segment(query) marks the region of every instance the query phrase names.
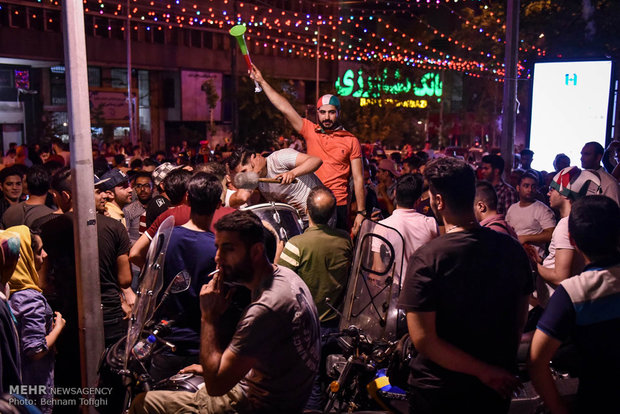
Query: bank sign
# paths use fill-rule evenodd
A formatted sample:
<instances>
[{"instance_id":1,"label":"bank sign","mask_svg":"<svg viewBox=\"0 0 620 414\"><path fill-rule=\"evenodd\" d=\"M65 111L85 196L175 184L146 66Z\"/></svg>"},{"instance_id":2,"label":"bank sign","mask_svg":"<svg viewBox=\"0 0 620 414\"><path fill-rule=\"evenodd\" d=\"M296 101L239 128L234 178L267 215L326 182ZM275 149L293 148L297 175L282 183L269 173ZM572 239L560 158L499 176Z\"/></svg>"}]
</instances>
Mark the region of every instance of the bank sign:
<instances>
[{"instance_id":1,"label":"bank sign","mask_svg":"<svg viewBox=\"0 0 620 414\"><path fill-rule=\"evenodd\" d=\"M440 102L443 91L443 83L439 73L431 72L423 73L420 77L406 76L399 70L390 71L386 68L378 75L368 75L360 68L356 69L348 68L341 71L342 75L338 77L335 86L337 95L344 97L359 98L360 106L373 105L394 104L401 107L414 108L426 108L430 102Z\"/></svg>"}]
</instances>

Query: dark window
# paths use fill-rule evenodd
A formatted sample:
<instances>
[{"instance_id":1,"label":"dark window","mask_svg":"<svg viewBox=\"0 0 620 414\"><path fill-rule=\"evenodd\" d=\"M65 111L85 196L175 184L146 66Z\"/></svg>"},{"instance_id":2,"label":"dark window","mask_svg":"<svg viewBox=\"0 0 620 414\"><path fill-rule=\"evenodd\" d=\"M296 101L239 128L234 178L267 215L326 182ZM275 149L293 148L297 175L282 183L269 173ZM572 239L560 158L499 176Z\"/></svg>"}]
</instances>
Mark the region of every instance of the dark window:
<instances>
[{"instance_id":1,"label":"dark window","mask_svg":"<svg viewBox=\"0 0 620 414\"><path fill-rule=\"evenodd\" d=\"M197 30L190 30L191 36L191 47L202 47L202 36L201 31Z\"/></svg>"},{"instance_id":2,"label":"dark window","mask_svg":"<svg viewBox=\"0 0 620 414\"><path fill-rule=\"evenodd\" d=\"M165 32L162 28L162 30L157 30L161 28L160 26L151 26L151 30L153 38L153 42L156 43L161 44L165 44ZM170 31L175 33L178 31L176 30L172 31Z\"/></svg>"},{"instance_id":3,"label":"dark window","mask_svg":"<svg viewBox=\"0 0 620 414\"><path fill-rule=\"evenodd\" d=\"M88 36L93 36L94 34L94 18L93 16L85 15L84 18L85 30L85 34Z\"/></svg>"},{"instance_id":4,"label":"dark window","mask_svg":"<svg viewBox=\"0 0 620 414\"><path fill-rule=\"evenodd\" d=\"M27 11L25 7L21 6L11 6L11 26L16 27L25 28L27 19Z\"/></svg>"},{"instance_id":5,"label":"dark window","mask_svg":"<svg viewBox=\"0 0 620 414\"><path fill-rule=\"evenodd\" d=\"M108 20L104 18L95 18L94 21L94 27L95 35L99 37L107 38L109 36L108 25Z\"/></svg>"},{"instance_id":6,"label":"dark window","mask_svg":"<svg viewBox=\"0 0 620 414\"><path fill-rule=\"evenodd\" d=\"M88 83L89 87L101 87L101 68L99 67L90 67L89 65L88 70Z\"/></svg>"},{"instance_id":7,"label":"dark window","mask_svg":"<svg viewBox=\"0 0 620 414\"><path fill-rule=\"evenodd\" d=\"M0 4L0 26L9 26L9 15L10 11L9 7L5 4Z\"/></svg>"},{"instance_id":8,"label":"dark window","mask_svg":"<svg viewBox=\"0 0 620 414\"><path fill-rule=\"evenodd\" d=\"M109 21L110 29L110 35L112 39L123 40L125 39L124 33L125 22L121 20L114 19L110 19Z\"/></svg>"},{"instance_id":9,"label":"dark window","mask_svg":"<svg viewBox=\"0 0 620 414\"><path fill-rule=\"evenodd\" d=\"M180 41L183 37L183 33L182 29L169 30L165 31L161 26L158 26L157 31L165 35L167 32L168 40L168 44L175 46L179 46L180 45Z\"/></svg>"},{"instance_id":10,"label":"dark window","mask_svg":"<svg viewBox=\"0 0 620 414\"><path fill-rule=\"evenodd\" d=\"M34 30L43 31L44 29L44 13L43 9L29 9L29 27Z\"/></svg>"},{"instance_id":11,"label":"dark window","mask_svg":"<svg viewBox=\"0 0 620 414\"><path fill-rule=\"evenodd\" d=\"M213 49L213 33L211 32L206 31L204 32L203 33L203 46L206 48Z\"/></svg>"},{"instance_id":12,"label":"dark window","mask_svg":"<svg viewBox=\"0 0 620 414\"><path fill-rule=\"evenodd\" d=\"M57 32L59 33L61 29L61 16L60 11L52 10L45 10L45 21L46 29L50 31Z\"/></svg>"}]
</instances>

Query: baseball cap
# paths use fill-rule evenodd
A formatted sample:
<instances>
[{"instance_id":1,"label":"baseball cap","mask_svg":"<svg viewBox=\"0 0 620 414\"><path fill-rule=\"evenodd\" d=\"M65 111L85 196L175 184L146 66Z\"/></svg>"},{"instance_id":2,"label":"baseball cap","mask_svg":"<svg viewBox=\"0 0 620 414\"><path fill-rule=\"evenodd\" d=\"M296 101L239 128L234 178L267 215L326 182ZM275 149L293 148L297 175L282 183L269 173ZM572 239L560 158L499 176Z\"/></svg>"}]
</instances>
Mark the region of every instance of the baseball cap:
<instances>
[{"instance_id":1,"label":"baseball cap","mask_svg":"<svg viewBox=\"0 0 620 414\"><path fill-rule=\"evenodd\" d=\"M388 171L395 177L398 177L400 174L397 172L395 164L393 161L386 159L382 159L379 161L378 168L380 169Z\"/></svg>"},{"instance_id":2,"label":"baseball cap","mask_svg":"<svg viewBox=\"0 0 620 414\"><path fill-rule=\"evenodd\" d=\"M326 94L321 97L317 102L317 109L324 105L331 105L335 106L339 111L340 109L340 104L339 99L335 96L331 94Z\"/></svg>"},{"instance_id":3,"label":"baseball cap","mask_svg":"<svg viewBox=\"0 0 620 414\"><path fill-rule=\"evenodd\" d=\"M601 182L599 177L594 171L582 170L575 166L570 167L566 167L556 174L549 186L554 189L564 196L574 201L584 196L591 195L601 194Z\"/></svg>"},{"instance_id":4,"label":"baseball cap","mask_svg":"<svg viewBox=\"0 0 620 414\"><path fill-rule=\"evenodd\" d=\"M178 166L173 164L169 162L164 162L155 169L152 174L153 183L156 187L161 183L170 172L183 166Z\"/></svg>"},{"instance_id":5,"label":"baseball cap","mask_svg":"<svg viewBox=\"0 0 620 414\"><path fill-rule=\"evenodd\" d=\"M115 168L108 171L101 176L102 180L108 180L104 183L101 183L100 188L105 191L113 189L115 187L124 183L128 183L129 177L124 173L118 169Z\"/></svg>"},{"instance_id":6,"label":"baseball cap","mask_svg":"<svg viewBox=\"0 0 620 414\"><path fill-rule=\"evenodd\" d=\"M94 175L94 185L95 187L100 185L101 184L105 183L110 180L108 179L110 178L102 179L97 176L98 175Z\"/></svg>"}]
</instances>

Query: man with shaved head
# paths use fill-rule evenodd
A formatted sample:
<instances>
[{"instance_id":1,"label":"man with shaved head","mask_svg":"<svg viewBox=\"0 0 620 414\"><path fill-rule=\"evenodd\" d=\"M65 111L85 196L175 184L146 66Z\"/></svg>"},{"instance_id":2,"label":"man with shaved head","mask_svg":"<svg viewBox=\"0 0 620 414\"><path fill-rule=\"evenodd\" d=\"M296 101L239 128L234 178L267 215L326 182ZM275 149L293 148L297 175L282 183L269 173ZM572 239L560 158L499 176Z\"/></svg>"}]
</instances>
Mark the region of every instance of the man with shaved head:
<instances>
[{"instance_id":1,"label":"man with shaved head","mask_svg":"<svg viewBox=\"0 0 620 414\"><path fill-rule=\"evenodd\" d=\"M286 244L277 264L286 267L296 272L304 281L307 285L316 305L319 315L321 334L321 347L325 346L328 334L338 329L338 316L331 307L339 308L342 304L350 265L352 258L352 244L346 232L342 230L330 228L327 223L335 213L336 205L336 199L333 194L328 188L321 186L311 190L307 199L307 209L309 220L309 226L303 234L291 238ZM311 409L320 409L322 405L320 380L318 378L314 385L312 394L306 408ZM332 306L328 306L326 302L328 297ZM325 352L322 352L322 358L325 358ZM320 364L321 370L326 365Z\"/></svg>"}]
</instances>

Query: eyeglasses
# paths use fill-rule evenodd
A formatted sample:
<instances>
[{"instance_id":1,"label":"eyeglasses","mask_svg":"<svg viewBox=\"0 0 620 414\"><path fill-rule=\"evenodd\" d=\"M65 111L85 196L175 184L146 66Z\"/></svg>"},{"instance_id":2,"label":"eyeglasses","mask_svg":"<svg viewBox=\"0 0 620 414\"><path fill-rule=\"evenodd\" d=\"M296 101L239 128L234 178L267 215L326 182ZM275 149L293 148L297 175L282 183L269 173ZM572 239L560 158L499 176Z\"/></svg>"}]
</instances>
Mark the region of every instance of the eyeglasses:
<instances>
[{"instance_id":1,"label":"eyeglasses","mask_svg":"<svg viewBox=\"0 0 620 414\"><path fill-rule=\"evenodd\" d=\"M151 189L152 187L152 185L147 183L148 184L135 184L134 183L133 188L137 190L144 189Z\"/></svg>"}]
</instances>

